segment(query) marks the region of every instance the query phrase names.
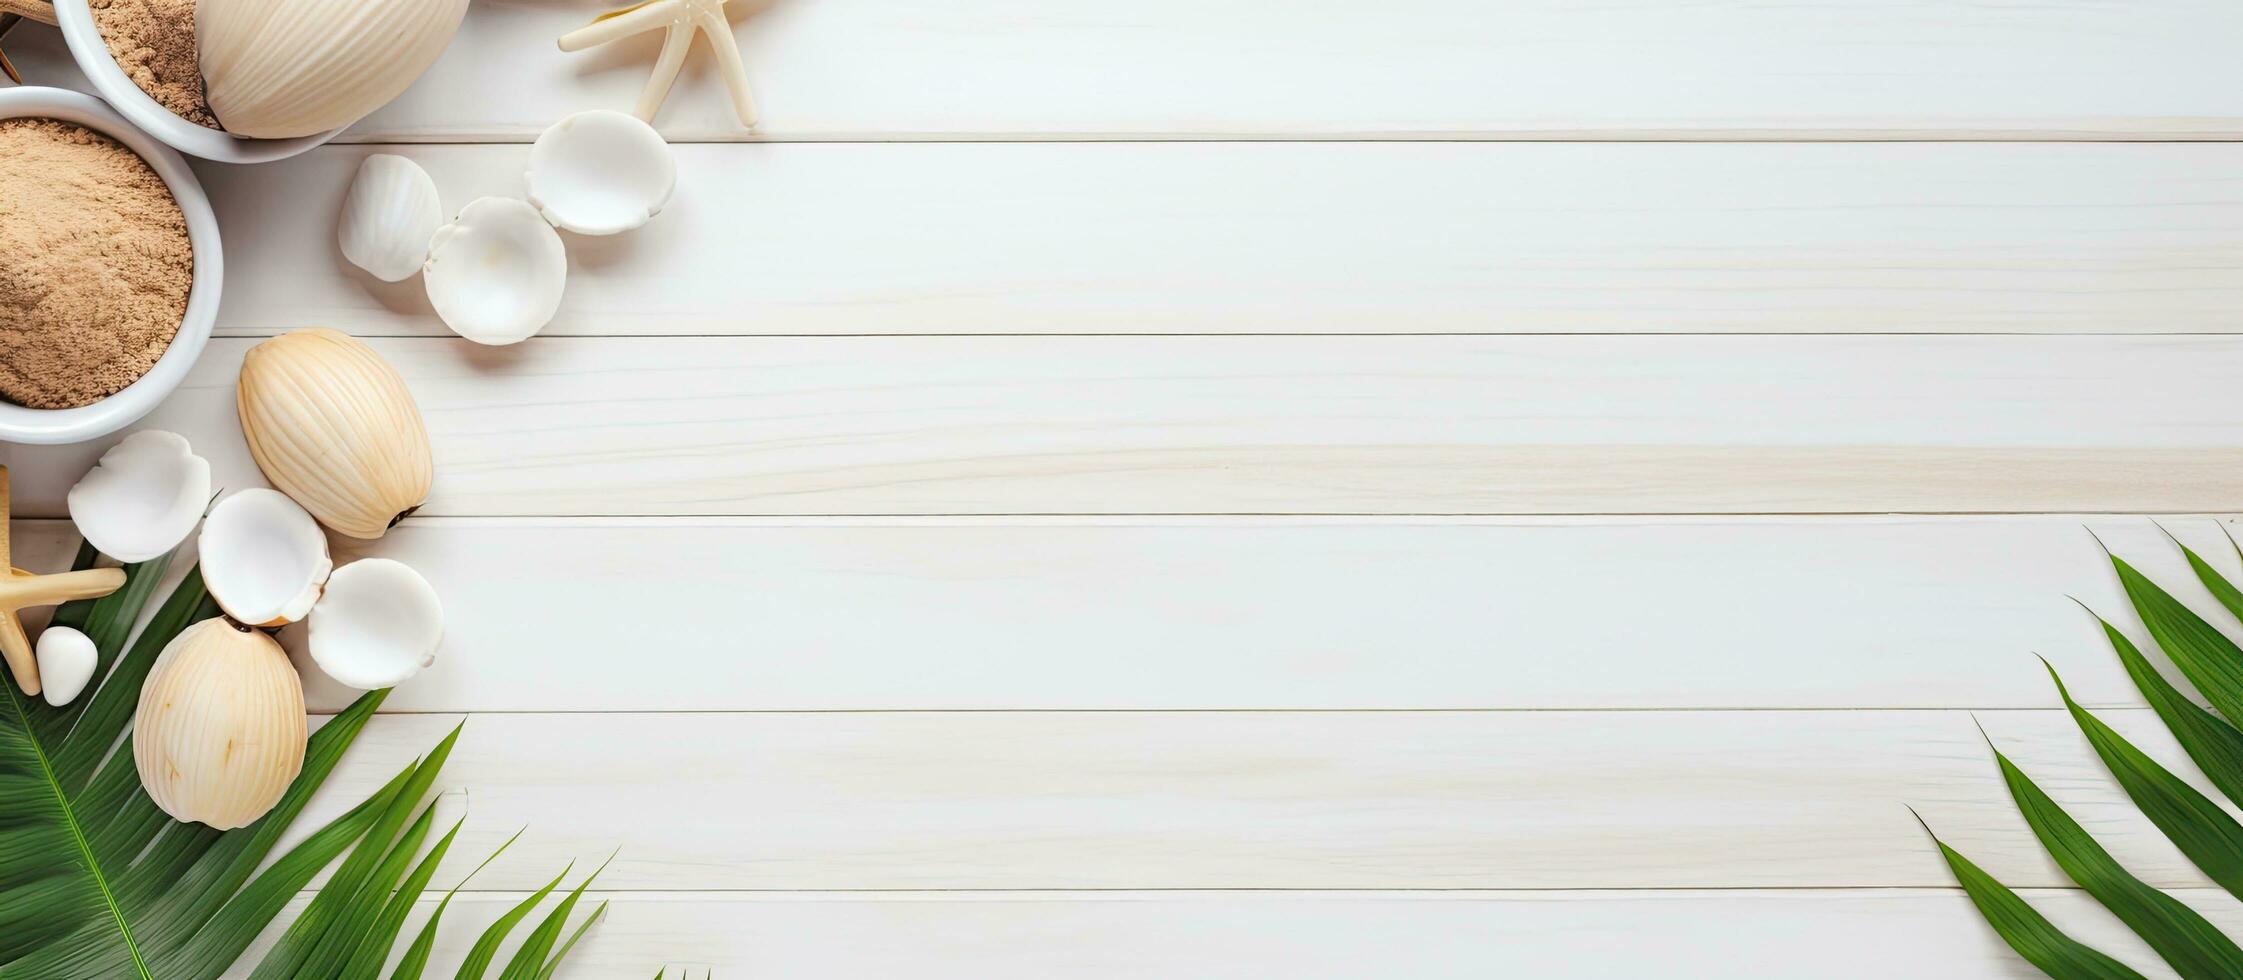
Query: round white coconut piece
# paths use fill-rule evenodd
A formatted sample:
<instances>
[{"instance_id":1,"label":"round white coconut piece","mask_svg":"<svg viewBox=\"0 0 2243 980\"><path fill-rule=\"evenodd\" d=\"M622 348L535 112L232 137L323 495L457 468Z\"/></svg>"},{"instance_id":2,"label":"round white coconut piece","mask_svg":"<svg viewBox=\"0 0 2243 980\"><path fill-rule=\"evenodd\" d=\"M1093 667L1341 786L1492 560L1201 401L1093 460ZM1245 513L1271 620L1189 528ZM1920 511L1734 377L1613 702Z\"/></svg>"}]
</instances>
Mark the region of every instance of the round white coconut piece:
<instances>
[{"instance_id":1,"label":"round white coconut piece","mask_svg":"<svg viewBox=\"0 0 2243 980\"><path fill-rule=\"evenodd\" d=\"M414 569L394 560L367 557L336 569L308 623L308 652L320 669L338 682L363 691L391 687L410 678L432 663L443 633L441 605L432 587Z\"/></svg>"},{"instance_id":2,"label":"round white coconut piece","mask_svg":"<svg viewBox=\"0 0 2243 980\"><path fill-rule=\"evenodd\" d=\"M207 516L198 543L203 581L214 601L234 620L249 626L276 626L298 621L310 613L332 568L325 536L309 513L279 491L258 488L240 491L222 500Z\"/></svg>"},{"instance_id":3,"label":"round white coconut piece","mask_svg":"<svg viewBox=\"0 0 2243 980\"><path fill-rule=\"evenodd\" d=\"M559 236L531 205L517 199L486 197L469 203L453 222L440 228L433 237L423 271L425 288L437 315L455 332L469 340L488 345L510 345L534 335L554 316L561 299L568 270L565 249Z\"/></svg>"},{"instance_id":4,"label":"round white coconut piece","mask_svg":"<svg viewBox=\"0 0 2243 980\"><path fill-rule=\"evenodd\" d=\"M193 453L187 439L175 433L145 429L129 435L106 451L97 463L66 495L68 513L82 535L100 552L127 564L150 560L164 554L184 540L200 519L211 494L211 470L207 461Z\"/></svg>"},{"instance_id":5,"label":"round white coconut piece","mask_svg":"<svg viewBox=\"0 0 2243 980\"><path fill-rule=\"evenodd\" d=\"M363 161L348 191L338 226L338 244L348 261L380 279L391 282L403 281L420 271L427 258L432 237L443 222L443 212L435 183L422 167L410 159L392 154L373 154Z\"/></svg>"},{"instance_id":6,"label":"round white coconut piece","mask_svg":"<svg viewBox=\"0 0 2243 980\"><path fill-rule=\"evenodd\" d=\"M641 227L668 203L676 185L676 163L670 148L654 128L633 115L610 110L589 110L568 116L544 131L532 147L526 174L529 200L553 226L582 235L609 235Z\"/></svg>"}]
</instances>

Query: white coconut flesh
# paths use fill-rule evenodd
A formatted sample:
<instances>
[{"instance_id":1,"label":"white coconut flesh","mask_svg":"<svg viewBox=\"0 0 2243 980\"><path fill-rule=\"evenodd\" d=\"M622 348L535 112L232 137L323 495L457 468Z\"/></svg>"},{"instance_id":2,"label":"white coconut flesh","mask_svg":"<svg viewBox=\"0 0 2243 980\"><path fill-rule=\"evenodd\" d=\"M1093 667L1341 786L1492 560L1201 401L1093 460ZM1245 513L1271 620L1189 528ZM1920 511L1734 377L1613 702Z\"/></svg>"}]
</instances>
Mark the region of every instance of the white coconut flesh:
<instances>
[{"instance_id":1,"label":"white coconut flesh","mask_svg":"<svg viewBox=\"0 0 2243 980\"><path fill-rule=\"evenodd\" d=\"M308 512L280 492L260 488L240 491L221 501L208 515L198 542L202 575L213 600L233 619L251 626L274 626L300 620L311 611L332 568L325 536Z\"/></svg>"},{"instance_id":2,"label":"white coconut flesh","mask_svg":"<svg viewBox=\"0 0 2243 980\"><path fill-rule=\"evenodd\" d=\"M100 552L126 563L147 561L166 553L186 538L202 515L211 491L211 471L207 461L193 453L186 438L170 432L146 430L131 434L106 451L94 468L69 491L66 499L70 517L82 535Z\"/></svg>"},{"instance_id":3,"label":"white coconut flesh","mask_svg":"<svg viewBox=\"0 0 2243 980\"><path fill-rule=\"evenodd\" d=\"M431 664L443 633L441 605L432 587L412 568L390 559L367 558L336 568L308 622L308 653L321 670L338 682L357 689L370 690L395 686Z\"/></svg>"},{"instance_id":4,"label":"white coconut flesh","mask_svg":"<svg viewBox=\"0 0 2243 980\"><path fill-rule=\"evenodd\" d=\"M432 306L447 326L466 339L489 345L508 345L537 334L557 311L565 285L568 261L559 235L530 204L516 199L488 197L471 202L433 237L422 277Z\"/></svg>"},{"instance_id":5,"label":"white coconut flesh","mask_svg":"<svg viewBox=\"0 0 2243 980\"><path fill-rule=\"evenodd\" d=\"M668 145L653 127L634 116L610 110L590 110L568 116L545 131L532 146L526 176L530 201L553 226L583 235L610 235L642 226L668 203L676 184L676 162Z\"/></svg>"}]
</instances>

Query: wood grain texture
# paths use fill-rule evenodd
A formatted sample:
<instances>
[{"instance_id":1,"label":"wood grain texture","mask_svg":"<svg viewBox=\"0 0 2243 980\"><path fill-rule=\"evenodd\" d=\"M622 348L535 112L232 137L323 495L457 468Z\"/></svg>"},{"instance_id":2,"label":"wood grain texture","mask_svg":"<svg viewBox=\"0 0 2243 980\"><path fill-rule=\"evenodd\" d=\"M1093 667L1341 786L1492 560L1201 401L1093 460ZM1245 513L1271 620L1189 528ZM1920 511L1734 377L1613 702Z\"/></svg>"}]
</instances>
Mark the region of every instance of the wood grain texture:
<instances>
[{"instance_id":1,"label":"wood grain texture","mask_svg":"<svg viewBox=\"0 0 2243 980\"><path fill-rule=\"evenodd\" d=\"M517 194L526 140L569 111L628 105L653 60L648 42L565 56L551 42L616 0L480 0L441 64L337 146L266 168L203 167L234 260L218 342L150 425L187 433L230 488L261 484L238 441L230 385L248 338L319 323L374 337L427 408L441 476L426 516L357 553L405 558L436 580L454 620L440 666L397 693L296 832L344 809L470 714L439 805L468 824L442 885L523 825L529 833L455 908L437 961L565 862L622 854L603 881L612 914L562 976L643 977L669 962L740 977L2028 977L1970 911L1904 806L2086 939L2148 969L2148 954L2060 878L2006 800L1974 718L2132 870L2242 929L2243 920L2112 787L2029 659L2038 651L2149 752L2189 773L2066 594L2130 623L2082 523L2170 584L2184 581L2169 545L2135 514L2243 511L2243 313L2243 115L2243 9L2228 0L1603 4L1572 0L1407 0L1377 5L736 0L738 29L768 122L744 134L699 55L658 121L679 147L685 184L670 212L634 236L571 240L571 292L548 338L496 352L447 339L414 284L374 285L336 257L332 217L351 168L369 151L402 151L429 166L453 209L477 194ZM27 515L51 516L100 448L1 448ZM50 32L26 27L9 46L32 80L76 84ZM52 567L69 549L55 525L22 527L22 554ZM2172 527L2234 570L2208 517ZM313 677L316 707L347 697Z\"/></svg>"},{"instance_id":2,"label":"wood grain texture","mask_svg":"<svg viewBox=\"0 0 2243 980\"><path fill-rule=\"evenodd\" d=\"M1951 878L1906 807L1914 805L1945 839L2014 887L2065 885L2010 804L1970 712L1825 711L637 713L493 714L470 718L442 780L468 818L451 877L526 824L530 830L476 888L534 889L569 859L593 862L622 847L601 883L610 889L1511 889L1951 886ZM1978 712L1991 737L2136 874L2162 887L2204 882L2111 783L2062 711ZM294 832L302 834L366 796L460 721L457 715L379 715ZM2101 713L2148 752L2194 775L2147 708ZM659 671L659 652L627 651L633 665Z\"/></svg>"},{"instance_id":3,"label":"wood grain texture","mask_svg":"<svg viewBox=\"0 0 2243 980\"><path fill-rule=\"evenodd\" d=\"M567 300L546 335L1221 333L2192 333L2243 329L2243 146L2220 144L2023 144L1160 144L852 144L680 147L681 192L647 228L611 239L573 238ZM223 335L271 334L318 322L363 336L446 335L417 281L382 284L345 263L334 244L335 212L360 158L398 151L425 165L453 209L480 195L520 195L527 146L329 147L277 165L199 168L228 238Z\"/></svg>"},{"instance_id":4,"label":"wood grain texture","mask_svg":"<svg viewBox=\"0 0 2243 980\"><path fill-rule=\"evenodd\" d=\"M407 562L428 577L453 612L436 665L393 693L384 708L399 711L1039 709L2045 708L2050 690L2031 655L2048 656L2085 704L2140 703L2099 631L2068 597L2077 597L2143 638L2090 532L2202 610L2217 611L2160 531L2143 518L1995 518L1446 520L1424 519L416 519L375 543L338 543L337 561L373 554ZM77 540L59 522L20 525L26 568L66 567ZM2212 519L2182 519L2165 524L2228 574L2243 575ZM337 710L352 698L299 655L313 710ZM659 670L616 669L644 655L659 658ZM604 609L612 616L556 616L552 609ZM302 628L281 635L300 650Z\"/></svg>"},{"instance_id":5,"label":"wood grain texture","mask_svg":"<svg viewBox=\"0 0 2243 980\"><path fill-rule=\"evenodd\" d=\"M1189 893L828 894L588 893L586 901L612 905L558 978L636 977L664 963L754 980L920 977L942 980L1139 980L1146 977L1223 980L1244 975L1333 980L1402 975L1423 980L1480 980L1492 976L1697 980L1810 976L1832 980L1888 980L1895 977L2039 978L1982 926L1960 893L1940 890L1867 889L1838 891L1741 891ZM2028 890L2024 896L2075 935L2157 976L2155 955L2077 891ZM439 968L459 961L480 929L522 895L465 894L447 911L433 961ZM2176 893L2223 927L2243 927L2243 910L2216 888Z\"/></svg>"},{"instance_id":6,"label":"wood grain texture","mask_svg":"<svg viewBox=\"0 0 2243 980\"><path fill-rule=\"evenodd\" d=\"M2211 337L1907 337L1359 337L781 338L555 338L504 350L440 340L375 340L374 347L401 370L427 417L440 477L425 514L471 516L1020 513L1288 513L2229 512L2243 507L2243 339ZM141 424L183 432L213 463L219 486L251 486L257 477L239 441L232 388L246 340L214 340L182 388ZM58 516L68 481L89 466L102 444L60 448L8 447L22 516Z\"/></svg>"},{"instance_id":7,"label":"wood grain texture","mask_svg":"<svg viewBox=\"0 0 2243 980\"><path fill-rule=\"evenodd\" d=\"M931 7L906 0L737 2L737 35L765 117L757 136L776 139L1330 137L1483 138L2234 138L2243 128L2243 78L2232 55L2243 13L2225 0L2047 0L2031 3L1913 5L1895 0L1809 0L1801 3L1615 4L1565 0L1398 0L1382 4L1153 0L1120 5L1036 0L968 0ZM614 0L478 2L444 57L402 97L352 130L351 139L527 139L564 114L592 107L629 109L648 75L659 43L653 36L574 56L556 51L555 39L616 4ZM744 138L704 51L695 54L659 120L672 140ZM26 44L24 71L34 80L71 77L54 67L57 44L36 59Z\"/></svg>"}]
</instances>

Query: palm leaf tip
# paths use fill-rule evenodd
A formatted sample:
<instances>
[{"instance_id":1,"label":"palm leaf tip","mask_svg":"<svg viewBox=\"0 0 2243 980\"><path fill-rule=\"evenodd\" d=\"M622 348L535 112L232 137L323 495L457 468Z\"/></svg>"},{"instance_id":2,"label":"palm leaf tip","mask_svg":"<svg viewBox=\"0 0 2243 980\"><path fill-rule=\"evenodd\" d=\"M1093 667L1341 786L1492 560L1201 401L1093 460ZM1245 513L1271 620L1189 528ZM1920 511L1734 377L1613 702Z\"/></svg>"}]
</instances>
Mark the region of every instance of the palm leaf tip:
<instances>
[{"instance_id":1,"label":"palm leaf tip","mask_svg":"<svg viewBox=\"0 0 2243 980\"><path fill-rule=\"evenodd\" d=\"M2199 767L2232 800L2243 806L2243 733L2188 698L2147 660L2131 640L2111 623L2089 610L2122 666L2146 701Z\"/></svg>"},{"instance_id":2,"label":"palm leaf tip","mask_svg":"<svg viewBox=\"0 0 2243 980\"><path fill-rule=\"evenodd\" d=\"M478 938L456 975L456 980L480 980L496 958L498 948L516 925L561 883L573 868L572 863L540 889L505 913Z\"/></svg>"},{"instance_id":3,"label":"palm leaf tip","mask_svg":"<svg viewBox=\"0 0 2243 980\"><path fill-rule=\"evenodd\" d=\"M2243 805L2243 733L2230 720L2243 720L2243 647L2110 550L2092 528L2083 528L2104 552L2131 606L2172 663L2219 713L2206 709L2153 666L2127 636L2075 596L2068 596L2098 624L2136 688L2204 775L2231 800ZM1970 717L1987 743L2012 801L2043 848L2068 878L2125 924L2185 980L2230 980L2243 976L2243 949L2192 908L2133 876L1992 742L1979 718ZM2129 799L2208 877L2243 898L2243 822L2140 750L2078 703L2048 658L2038 656L2070 717ZM1938 838L1919 812L1909 808L1974 906L2002 940L2034 966L2058 980L2138 980L2137 971L2064 935L2016 894ZM2204 587L2230 611L2243 618L2243 592L2162 525L2152 521L2177 546ZM2223 523L2222 532L2241 561L2243 546Z\"/></svg>"},{"instance_id":4,"label":"palm leaf tip","mask_svg":"<svg viewBox=\"0 0 2243 980\"><path fill-rule=\"evenodd\" d=\"M501 980L539 980L558 968L558 959L568 951L564 946L549 964L545 956L553 948L569 916L586 891L613 859L618 849L555 907L520 946L501 975ZM600 917L596 911L577 931L578 936ZM573 936L568 944L575 944Z\"/></svg>"},{"instance_id":5,"label":"palm leaf tip","mask_svg":"<svg viewBox=\"0 0 2243 980\"><path fill-rule=\"evenodd\" d=\"M2140 750L2071 698L2060 677L2049 669L2066 709L2095 753L2131 800L2202 872L2231 893L2243 898L2243 826L2216 804Z\"/></svg>"},{"instance_id":6,"label":"palm leaf tip","mask_svg":"<svg viewBox=\"0 0 2243 980\"><path fill-rule=\"evenodd\" d=\"M2218 603L2233 616L2243 619L2243 592L2199 554L2182 543L2168 531L2167 536L2183 554L2193 574ZM2236 546L2232 535L2227 535L2231 548ZM2223 525L2223 535L2227 531Z\"/></svg>"},{"instance_id":7,"label":"palm leaf tip","mask_svg":"<svg viewBox=\"0 0 2243 980\"><path fill-rule=\"evenodd\" d=\"M2078 823L2006 756L1995 750L1996 761L2015 805L2045 850L2067 876L2135 932L2185 978L2243 978L2243 951L2191 908L2144 883L2121 866Z\"/></svg>"},{"instance_id":8,"label":"palm leaf tip","mask_svg":"<svg viewBox=\"0 0 2243 980\"><path fill-rule=\"evenodd\" d=\"M2243 720L2243 648L2124 560L2113 556L2111 561L2129 601L2153 639L2191 684L2229 721Z\"/></svg>"},{"instance_id":9,"label":"palm leaf tip","mask_svg":"<svg viewBox=\"0 0 2243 980\"><path fill-rule=\"evenodd\" d=\"M2142 975L2117 960L2068 936L2014 892L1942 841L1913 809L1909 809L1934 843L1965 896L2002 941L2023 958L2056 980L2144 980Z\"/></svg>"}]
</instances>

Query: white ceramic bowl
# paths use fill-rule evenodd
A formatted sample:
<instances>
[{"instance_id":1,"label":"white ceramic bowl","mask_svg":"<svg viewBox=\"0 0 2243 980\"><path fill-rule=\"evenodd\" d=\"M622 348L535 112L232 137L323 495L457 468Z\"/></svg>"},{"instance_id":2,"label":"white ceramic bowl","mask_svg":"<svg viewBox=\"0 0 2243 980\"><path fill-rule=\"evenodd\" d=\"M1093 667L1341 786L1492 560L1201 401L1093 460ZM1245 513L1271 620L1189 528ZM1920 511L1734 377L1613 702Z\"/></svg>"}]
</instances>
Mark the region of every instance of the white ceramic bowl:
<instances>
[{"instance_id":1,"label":"white ceramic bowl","mask_svg":"<svg viewBox=\"0 0 2243 980\"><path fill-rule=\"evenodd\" d=\"M178 153L139 130L98 99L81 93L45 87L0 88L0 118L43 117L79 124L111 136L138 154L163 179L184 215L193 255L191 286L183 318L171 344L149 372L125 388L95 403L70 409L33 409L0 400L0 442L55 444L82 442L114 432L145 416L178 386L206 345L218 310L223 268L218 224L195 175Z\"/></svg>"},{"instance_id":2,"label":"white ceramic bowl","mask_svg":"<svg viewBox=\"0 0 2243 980\"><path fill-rule=\"evenodd\" d=\"M59 26L73 59L98 92L128 120L170 146L192 156L226 163L258 163L288 158L331 140L341 129L317 135L287 139L260 139L240 137L204 127L178 116L141 90L121 69L100 36L87 0L54 0Z\"/></svg>"}]
</instances>

